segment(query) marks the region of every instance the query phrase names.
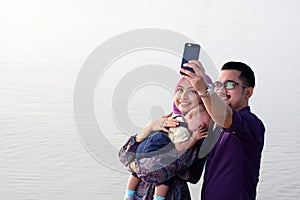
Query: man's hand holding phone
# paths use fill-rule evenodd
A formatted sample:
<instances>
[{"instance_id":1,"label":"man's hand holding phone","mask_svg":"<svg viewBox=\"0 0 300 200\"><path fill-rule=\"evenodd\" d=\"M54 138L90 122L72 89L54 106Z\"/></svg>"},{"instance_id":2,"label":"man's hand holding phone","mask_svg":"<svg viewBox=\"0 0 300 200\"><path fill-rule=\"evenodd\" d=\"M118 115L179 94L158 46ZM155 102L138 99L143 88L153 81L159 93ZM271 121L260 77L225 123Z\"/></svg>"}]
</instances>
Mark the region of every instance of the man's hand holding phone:
<instances>
[{"instance_id":1,"label":"man's hand holding phone","mask_svg":"<svg viewBox=\"0 0 300 200\"><path fill-rule=\"evenodd\" d=\"M186 79L192 84L193 88L201 94L202 94L206 93L208 85L206 81L205 69L204 68L199 61L195 60L193 60L186 63L184 65L185 67L193 69L194 72L192 72L183 68L182 67L180 71L185 74Z\"/></svg>"}]
</instances>

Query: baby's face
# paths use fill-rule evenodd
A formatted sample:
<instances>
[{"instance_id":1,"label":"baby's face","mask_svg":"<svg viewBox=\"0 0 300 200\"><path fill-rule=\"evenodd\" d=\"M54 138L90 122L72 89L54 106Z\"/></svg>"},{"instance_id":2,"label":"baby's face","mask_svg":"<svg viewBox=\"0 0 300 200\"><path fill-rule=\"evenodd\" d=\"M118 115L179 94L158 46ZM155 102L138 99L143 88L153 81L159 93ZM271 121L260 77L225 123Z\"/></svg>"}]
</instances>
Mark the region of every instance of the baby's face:
<instances>
[{"instance_id":1,"label":"baby's face","mask_svg":"<svg viewBox=\"0 0 300 200\"><path fill-rule=\"evenodd\" d=\"M210 123L211 119L205 108L203 104L199 104L199 106L197 106L190 111L184 116L184 120L186 121L188 125L188 129L191 131L194 131L198 129L199 128L209 128Z\"/></svg>"}]
</instances>

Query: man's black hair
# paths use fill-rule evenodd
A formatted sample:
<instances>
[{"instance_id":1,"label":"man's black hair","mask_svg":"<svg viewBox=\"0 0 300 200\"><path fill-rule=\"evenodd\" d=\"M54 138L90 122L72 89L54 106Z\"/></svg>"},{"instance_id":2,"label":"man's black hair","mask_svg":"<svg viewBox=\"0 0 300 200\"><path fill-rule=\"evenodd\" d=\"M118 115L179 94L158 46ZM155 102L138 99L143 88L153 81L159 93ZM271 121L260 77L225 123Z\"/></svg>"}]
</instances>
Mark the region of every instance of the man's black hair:
<instances>
[{"instance_id":1,"label":"man's black hair","mask_svg":"<svg viewBox=\"0 0 300 200\"><path fill-rule=\"evenodd\" d=\"M242 81L244 85L255 88L254 87L255 85L255 78L254 73L250 67L247 64L240 62L231 61L226 63L222 66L221 70L232 70L230 69L241 71L240 77L239 77Z\"/></svg>"}]
</instances>

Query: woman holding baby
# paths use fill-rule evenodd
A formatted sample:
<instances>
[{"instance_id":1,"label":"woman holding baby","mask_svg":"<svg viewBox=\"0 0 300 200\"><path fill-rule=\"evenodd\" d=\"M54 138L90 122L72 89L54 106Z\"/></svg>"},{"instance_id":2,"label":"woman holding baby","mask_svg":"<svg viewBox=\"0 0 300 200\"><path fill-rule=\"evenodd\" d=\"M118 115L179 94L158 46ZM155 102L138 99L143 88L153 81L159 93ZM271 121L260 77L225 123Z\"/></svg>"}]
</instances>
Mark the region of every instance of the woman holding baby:
<instances>
[{"instance_id":1,"label":"woman holding baby","mask_svg":"<svg viewBox=\"0 0 300 200\"><path fill-rule=\"evenodd\" d=\"M178 200L182 199L187 200L191 199L187 183L197 183L200 179L205 161L205 156L200 156L203 149L203 140L207 135L208 129L210 126L211 120L203 105L200 97L187 79L181 78L176 85L174 99L173 112L149 123L136 136L131 136L119 151L120 161L133 172L128 181L125 199L146 200L159 199L157 200L169 199ZM207 82L211 82L210 77L206 76Z\"/></svg>"}]
</instances>

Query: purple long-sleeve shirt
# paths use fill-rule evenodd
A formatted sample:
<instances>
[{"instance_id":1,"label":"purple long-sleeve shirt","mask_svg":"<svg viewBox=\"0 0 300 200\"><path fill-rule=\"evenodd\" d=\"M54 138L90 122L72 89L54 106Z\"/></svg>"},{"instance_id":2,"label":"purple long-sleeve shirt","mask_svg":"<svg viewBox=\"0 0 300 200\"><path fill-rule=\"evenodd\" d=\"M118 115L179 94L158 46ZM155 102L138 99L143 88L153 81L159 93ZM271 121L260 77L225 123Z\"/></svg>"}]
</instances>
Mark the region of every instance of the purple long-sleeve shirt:
<instances>
[{"instance_id":1,"label":"purple long-sleeve shirt","mask_svg":"<svg viewBox=\"0 0 300 200\"><path fill-rule=\"evenodd\" d=\"M207 161L205 169L204 181L202 191L202 200L248 200L252 200L256 198L256 189L259 177L260 164L261 160L261 154L263 149L265 128L261 120L257 118L254 114L250 112L250 107L246 107L238 111L233 110L233 121L231 127L227 129L223 129L217 142L213 149L210 152L207 157Z\"/></svg>"}]
</instances>

